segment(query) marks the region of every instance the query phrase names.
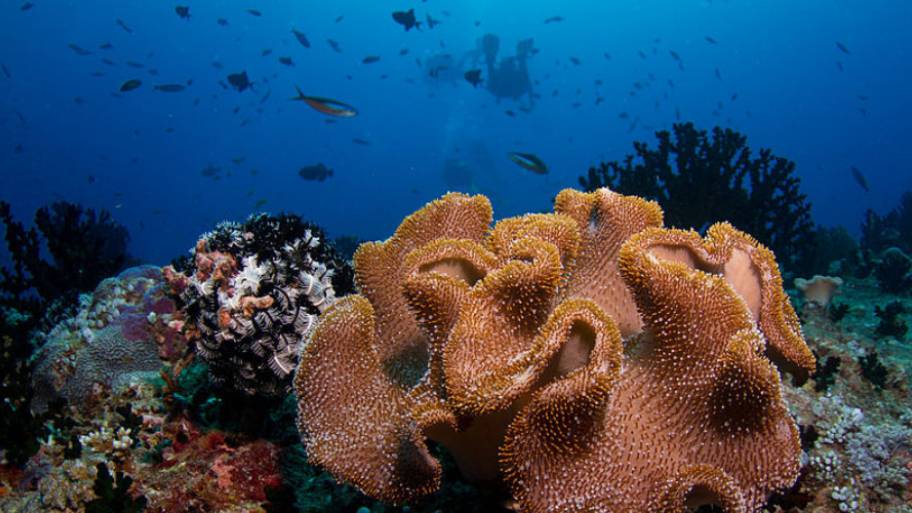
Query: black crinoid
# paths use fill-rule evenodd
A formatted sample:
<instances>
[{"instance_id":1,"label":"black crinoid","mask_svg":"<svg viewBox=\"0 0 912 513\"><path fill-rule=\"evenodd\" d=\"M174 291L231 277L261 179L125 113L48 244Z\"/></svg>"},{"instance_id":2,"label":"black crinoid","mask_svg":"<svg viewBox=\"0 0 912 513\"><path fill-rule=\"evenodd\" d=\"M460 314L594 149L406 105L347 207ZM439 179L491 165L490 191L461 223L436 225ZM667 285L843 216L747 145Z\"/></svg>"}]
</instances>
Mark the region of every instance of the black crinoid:
<instances>
[{"instance_id":1,"label":"black crinoid","mask_svg":"<svg viewBox=\"0 0 912 513\"><path fill-rule=\"evenodd\" d=\"M351 268L338 254L319 227L291 214L278 215L256 214L243 223L222 222L214 231L204 234L197 243L190 257L176 261L164 271L172 292L184 315L184 333L195 342L196 352L209 367L212 380L218 384L250 396L276 396L286 393L303 344L319 314L335 301L336 297L350 293L353 288L353 273Z\"/></svg>"}]
</instances>

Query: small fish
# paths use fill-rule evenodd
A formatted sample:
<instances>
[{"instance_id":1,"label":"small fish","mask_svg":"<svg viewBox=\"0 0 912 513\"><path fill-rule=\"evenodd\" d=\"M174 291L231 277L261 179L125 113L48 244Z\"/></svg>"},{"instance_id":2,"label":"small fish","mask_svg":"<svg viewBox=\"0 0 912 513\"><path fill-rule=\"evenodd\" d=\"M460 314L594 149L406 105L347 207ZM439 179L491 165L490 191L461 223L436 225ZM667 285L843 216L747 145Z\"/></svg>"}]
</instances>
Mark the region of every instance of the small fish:
<instances>
[{"instance_id":1,"label":"small fish","mask_svg":"<svg viewBox=\"0 0 912 513\"><path fill-rule=\"evenodd\" d=\"M98 48L102 50L109 50L114 48L112 44L109 42L104 42L106 43L102 43Z\"/></svg>"},{"instance_id":2,"label":"small fish","mask_svg":"<svg viewBox=\"0 0 912 513\"><path fill-rule=\"evenodd\" d=\"M79 46L74 43L69 43L67 46L72 50L78 55L83 56L91 55L93 53L92 52L83 48Z\"/></svg>"},{"instance_id":3,"label":"small fish","mask_svg":"<svg viewBox=\"0 0 912 513\"><path fill-rule=\"evenodd\" d=\"M340 53L342 52L340 44L336 41L332 39L327 39L327 44L331 47L334 52Z\"/></svg>"},{"instance_id":4,"label":"small fish","mask_svg":"<svg viewBox=\"0 0 912 513\"><path fill-rule=\"evenodd\" d=\"M706 41L711 44L716 45L718 44L718 41L714 38L712 36L706 35L705 37L704 35L705 42Z\"/></svg>"},{"instance_id":5,"label":"small fish","mask_svg":"<svg viewBox=\"0 0 912 513\"><path fill-rule=\"evenodd\" d=\"M475 87L482 83L481 73L481 69L473 69L465 72L464 75L465 80L471 84Z\"/></svg>"},{"instance_id":6,"label":"small fish","mask_svg":"<svg viewBox=\"0 0 912 513\"><path fill-rule=\"evenodd\" d=\"M865 190L865 192L869 192L869 188L868 183L866 179L862 173L858 168L854 166L850 166L851 173L854 180L859 186Z\"/></svg>"},{"instance_id":7,"label":"small fish","mask_svg":"<svg viewBox=\"0 0 912 513\"><path fill-rule=\"evenodd\" d=\"M91 76L96 77L96 78L105 76L105 73L101 71L95 71L91 73Z\"/></svg>"},{"instance_id":8,"label":"small fish","mask_svg":"<svg viewBox=\"0 0 912 513\"><path fill-rule=\"evenodd\" d=\"M344 19L344 15L340 15L336 18L335 19L335 23L339 23Z\"/></svg>"},{"instance_id":9,"label":"small fish","mask_svg":"<svg viewBox=\"0 0 912 513\"><path fill-rule=\"evenodd\" d=\"M564 21L564 18L561 16L551 16L553 17L546 18L544 21L545 24L556 23L558 23Z\"/></svg>"},{"instance_id":10,"label":"small fish","mask_svg":"<svg viewBox=\"0 0 912 513\"><path fill-rule=\"evenodd\" d=\"M332 176L334 174L333 170L322 163L317 164L300 168L298 174L302 179L312 181L317 181L321 182Z\"/></svg>"},{"instance_id":11,"label":"small fish","mask_svg":"<svg viewBox=\"0 0 912 513\"><path fill-rule=\"evenodd\" d=\"M603 56L606 60L611 60L612 57L610 53L604 51Z\"/></svg>"},{"instance_id":12,"label":"small fish","mask_svg":"<svg viewBox=\"0 0 912 513\"><path fill-rule=\"evenodd\" d=\"M116 63L112 60L108 58L104 58L100 61L107 65L112 66L116 66Z\"/></svg>"},{"instance_id":13,"label":"small fish","mask_svg":"<svg viewBox=\"0 0 912 513\"><path fill-rule=\"evenodd\" d=\"M402 48L401 50L400 48L399 55L402 56L406 55L409 53L409 49L407 48Z\"/></svg>"},{"instance_id":14,"label":"small fish","mask_svg":"<svg viewBox=\"0 0 912 513\"><path fill-rule=\"evenodd\" d=\"M214 61L211 63L212 67L213 67L217 69L223 69L223 64L218 61Z\"/></svg>"},{"instance_id":15,"label":"small fish","mask_svg":"<svg viewBox=\"0 0 912 513\"><path fill-rule=\"evenodd\" d=\"M516 113L513 111L508 109L504 111L505 115L509 116L510 117L516 117Z\"/></svg>"},{"instance_id":16,"label":"small fish","mask_svg":"<svg viewBox=\"0 0 912 513\"><path fill-rule=\"evenodd\" d=\"M261 17L263 15L262 14L259 10L253 9L247 9L246 12L253 16L257 17Z\"/></svg>"},{"instance_id":17,"label":"small fish","mask_svg":"<svg viewBox=\"0 0 912 513\"><path fill-rule=\"evenodd\" d=\"M145 68L145 65L141 63L133 61L127 61L126 64L129 68L130 67L137 69L141 69Z\"/></svg>"},{"instance_id":18,"label":"small fish","mask_svg":"<svg viewBox=\"0 0 912 513\"><path fill-rule=\"evenodd\" d=\"M262 199L258 199L255 203L253 208L258 209L262 207L268 203L268 200L264 198L260 198Z\"/></svg>"},{"instance_id":19,"label":"small fish","mask_svg":"<svg viewBox=\"0 0 912 513\"><path fill-rule=\"evenodd\" d=\"M159 84L154 86L153 89L157 91L170 93L174 93L183 91L187 88L182 84L177 84L171 83L173 84Z\"/></svg>"},{"instance_id":20,"label":"small fish","mask_svg":"<svg viewBox=\"0 0 912 513\"><path fill-rule=\"evenodd\" d=\"M238 73L230 74L227 77L229 84L235 88L238 92L242 92L247 89L252 87L253 83L250 81L246 71L243 71Z\"/></svg>"},{"instance_id":21,"label":"small fish","mask_svg":"<svg viewBox=\"0 0 912 513\"><path fill-rule=\"evenodd\" d=\"M291 57L281 57L277 60L282 64L288 66L294 66L294 63Z\"/></svg>"},{"instance_id":22,"label":"small fish","mask_svg":"<svg viewBox=\"0 0 912 513\"><path fill-rule=\"evenodd\" d=\"M391 14L393 20L404 27L405 31L409 31L412 27L420 30L420 22L417 21L414 13L414 9L410 9L407 11L396 11Z\"/></svg>"},{"instance_id":23,"label":"small fish","mask_svg":"<svg viewBox=\"0 0 912 513\"><path fill-rule=\"evenodd\" d=\"M869 100L869 97L865 95L858 94L857 97L858 99L862 101L866 101Z\"/></svg>"},{"instance_id":24,"label":"small fish","mask_svg":"<svg viewBox=\"0 0 912 513\"><path fill-rule=\"evenodd\" d=\"M16 144L13 149L15 154L21 154L24 152L24 148L22 144Z\"/></svg>"},{"instance_id":25,"label":"small fish","mask_svg":"<svg viewBox=\"0 0 912 513\"><path fill-rule=\"evenodd\" d=\"M718 80L722 80L721 72L720 71L718 67L716 67L714 71L715 76Z\"/></svg>"},{"instance_id":26,"label":"small fish","mask_svg":"<svg viewBox=\"0 0 912 513\"><path fill-rule=\"evenodd\" d=\"M227 26L229 23L227 19L223 18L218 18L217 20L217 24L221 26Z\"/></svg>"},{"instance_id":27,"label":"small fish","mask_svg":"<svg viewBox=\"0 0 912 513\"><path fill-rule=\"evenodd\" d=\"M297 30L293 28L292 32L297 40L302 46L310 49L311 45L308 39L304 33Z\"/></svg>"},{"instance_id":28,"label":"small fish","mask_svg":"<svg viewBox=\"0 0 912 513\"><path fill-rule=\"evenodd\" d=\"M85 103L85 100L81 97L77 96L73 98L74 103L78 105L81 105Z\"/></svg>"},{"instance_id":29,"label":"small fish","mask_svg":"<svg viewBox=\"0 0 912 513\"><path fill-rule=\"evenodd\" d=\"M24 2L20 7L20 11L27 11L33 8L34 4L31 2Z\"/></svg>"},{"instance_id":30,"label":"small fish","mask_svg":"<svg viewBox=\"0 0 912 513\"><path fill-rule=\"evenodd\" d=\"M116 24L120 27L126 32L130 34L134 33L133 32L133 29L128 26L122 19L118 18L116 20Z\"/></svg>"},{"instance_id":31,"label":"small fish","mask_svg":"<svg viewBox=\"0 0 912 513\"><path fill-rule=\"evenodd\" d=\"M7 79L11 79L12 78L11 74L9 70L4 64L0 64L0 68Z\"/></svg>"},{"instance_id":32,"label":"small fish","mask_svg":"<svg viewBox=\"0 0 912 513\"><path fill-rule=\"evenodd\" d=\"M648 57L646 55L642 50L638 50L637 52L640 58L644 60Z\"/></svg>"},{"instance_id":33,"label":"small fish","mask_svg":"<svg viewBox=\"0 0 912 513\"><path fill-rule=\"evenodd\" d=\"M221 172L221 168L211 164L206 167L200 171L201 176L211 178L216 178L220 177Z\"/></svg>"},{"instance_id":34,"label":"small fish","mask_svg":"<svg viewBox=\"0 0 912 513\"><path fill-rule=\"evenodd\" d=\"M87 178L86 176L87 183L89 183L91 184L96 182L96 177L93 175L87 175Z\"/></svg>"},{"instance_id":35,"label":"small fish","mask_svg":"<svg viewBox=\"0 0 912 513\"><path fill-rule=\"evenodd\" d=\"M363 64L368 64L375 63L379 61L380 61L380 57L375 55L370 55L363 58L362 61Z\"/></svg>"},{"instance_id":36,"label":"small fish","mask_svg":"<svg viewBox=\"0 0 912 513\"><path fill-rule=\"evenodd\" d=\"M183 19L189 19L190 17L190 10L189 6L176 6L175 11L178 16Z\"/></svg>"},{"instance_id":37,"label":"small fish","mask_svg":"<svg viewBox=\"0 0 912 513\"><path fill-rule=\"evenodd\" d=\"M336 100L320 97L304 95L300 88L295 86L298 96L291 98L292 101L302 101L315 110L324 114L336 117L343 117L347 118L357 116L358 112L353 106Z\"/></svg>"},{"instance_id":38,"label":"small fish","mask_svg":"<svg viewBox=\"0 0 912 513\"><path fill-rule=\"evenodd\" d=\"M511 161L523 168L538 174L548 174L548 167L539 157L531 153L515 152L511 152L507 154Z\"/></svg>"},{"instance_id":39,"label":"small fish","mask_svg":"<svg viewBox=\"0 0 912 513\"><path fill-rule=\"evenodd\" d=\"M126 81L120 86L119 91L122 92L128 92L139 88L142 84L141 80L137 79L131 79Z\"/></svg>"},{"instance_id":40,"label":"small fish","mask_svg":"<svg viewBox=\"0 0 912 513\"><path fill-rule=\"evenodd\" d=\"M261 51L261 56L267 56L271 54L272 53L272 49L266 48Z\"/></svg>"},{"instance_id":41,"label":"small fish","mask_svg":"<svg viewBox=\"0 0 912 513\"><path fill-rule=\"evenodd\" d=\"M371 144L369 141L361 138L353 138L352 141L353 143L364 146L370 146Z\"/></svg>"},{"instance_id":42,"label":"small fish","mask_svg":"<svg viewBox=\"0 0 912 513\"><path fill-rule=\"evenodd\" d=\"M843 64L841 61L837 61L836 64L837 67L840 72L843 72L844 70Z\"/></svg>"},{"instance_id":43,"label":"small fish","mask_svg":"<svg viewBox=\"0 0 912 513\"><path fill-rule=\"evenodd\" d=\"M577 66L581 65L581 61L579 58L571 56L569 59L571 62L572 63Z\"/></svg>"},{"instance_id":44,"label":"small fish","mask_svg":"<svg viewBox=\"0 0 912 513\"><path fill-rule=\"evenodd\" d=\"M680 56L677 52L673 50L669 50L669 53L674 60L679 62L681 61L681 57Z\"/></svg>"},{"instance_id":45,"label":"small fish","mask_svg":"<svg viewBox=\"0 0 912 513\"><path fill-rule=\"evenodd\" d=\"M619 113L619 118L622 119L627 119L629 118L629 114L626 112L623 112Z\"/></svg>"},{"instance_id":46,"label":"small fish","mask_svg":"<svg viewBox=\"0 0 912 513\"><path fill-rule=\"evenodd\" d=\"M851 54L850 50L842 43L836 40L835 44L838 49L843 53L847 55Z\"/></svg>"},{"instance_id":47,"label":"small fish","mask_svg":"<svg viewBox=\"0 0 912 513\"><path fill-rule=\"evenodd\" d=\"M148 74L152 76L158 76L159 74L158 70L154 68L150 68L148 71Z\"/></svg>"},{"instance_id":48,"label":"small fish","mask_svg":"<svg viewBox=\"0 0 912 513\"><path fill-rule=\"evenodd\" d=\"M246 159L246 157L242 156L241 157L237 157L229 159L236 165L239 165L243 163Z\"/></svg>"},{"instance_id":49,"label":"small fish","mask_svg":"<svg viewBox=\"0 0 912 513\"><path fill-rule=\"evenodd\" d=\"M440 24L440 21L438 20L433 19L430 15L431 14L426 14L426 20L428 29L432 29L436 26Z\"/></svg>"}]
</instances>

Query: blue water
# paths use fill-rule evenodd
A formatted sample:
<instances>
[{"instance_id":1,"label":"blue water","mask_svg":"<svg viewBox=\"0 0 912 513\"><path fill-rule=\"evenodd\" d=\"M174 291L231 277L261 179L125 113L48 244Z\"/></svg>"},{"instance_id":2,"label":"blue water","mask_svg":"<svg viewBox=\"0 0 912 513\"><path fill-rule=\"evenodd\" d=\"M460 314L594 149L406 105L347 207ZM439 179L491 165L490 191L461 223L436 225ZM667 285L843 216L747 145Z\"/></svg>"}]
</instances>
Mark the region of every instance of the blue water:
<instances>
[{"instance_id":1,"label":"blue water","mask_svg":"<svg viewBox=\"0 0 912 513\"><path fill-rule=\"evenodd\" d=\"M15 216L29 220L37 207L61 199L108 210L131 231L131 252L145 261L162 263L192 247L198 235L224 219L242 219L255 210L292 211L326 227L333 236L353 234L365 239L385 239L405 215L448 189L441 172L447 159L461 159L472 173L470 190L490 195L498 217L549 208L553 195L602 159L623 159L634 140L654 141L653 131L670 128L677 116L704 129L717 124L744 132L753 148L767 147L796 163L817 222L857 230L865 209L890 210L902 192L912 188L912 168L907 157L912 121L912 4L904 1L709 1L705 0L533 2L447 1L442 0L389 2L84 0L73 2L35 0L33 9L20 11L21 1L0 4L0 60L12 77L0 74L0 198L12 202ZM533 37L539 53L528 61L538 98L529 114L462 80L432 80L418 63L444 52L460 58L487 32L501 37L501 57L511 55L519 40ZM290 98L296 84L307 94L331 97L357 106L360 116L327 124L327 117ZM434 30L406 31L391 19L391 11L410 8L442 21ZM505 155L513 150L534 152L547 162L551 173L538 176L516 166ZM336 173L324 182L304 181L297 169L322 161ZM220 86L228 74L244 70L254 82L254 89L240 92ZM154 84L193 82L179 94L154 91ZM872 191L866 193L851 179L850 165L866 175ZM112 96L127 79L143 80L140 89ZM293 27L307 34L313 47L304 49L290 32ZM191 7L191 19L179 19L173 8L180 3ZM210 165L222 168L220 181L200 175ZM93 53L82 57L66 46L71 42ZM647 85L635 96L628 94L637 80ZM343 52L335 53L325 40L338 40ZM366 55L381 56L379 63L362 64ZM293 58L294 68L277 62L283 55ZM114 23L119 17L133 30L132 35ZM127 67L126 61L142 62L146 69ZM565 20L544 24L551 15ZM671 54L680 55L683 71Z\"/></svg>"}]
</instances>

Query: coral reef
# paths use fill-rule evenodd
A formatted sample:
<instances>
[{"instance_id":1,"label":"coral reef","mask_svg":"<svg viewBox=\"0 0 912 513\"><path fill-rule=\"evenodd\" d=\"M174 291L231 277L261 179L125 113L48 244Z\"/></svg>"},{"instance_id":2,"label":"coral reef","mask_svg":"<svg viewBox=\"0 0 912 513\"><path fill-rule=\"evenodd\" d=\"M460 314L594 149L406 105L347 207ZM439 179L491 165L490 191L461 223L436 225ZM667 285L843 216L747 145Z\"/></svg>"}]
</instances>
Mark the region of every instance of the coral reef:
<instances>
[{"instance_id":1,"label":"coral reef","mask_svg":"<svg viewBox=\"0 0 912 513\"><path fill-rule=\"evenodd\" d=\"M883 252L875 264L874 273L883 291L892 294L907 294L912 292L912 259L900 249L895 247L890 247Z\"/></svg>"},{"instance_id":2,"label":"coral reef","mask_svg":"<svg viewBox=\"0 0 912 513\"><path fill-rule=\"evenodd\" d=\"M826 309L835 295L839 294L839 289L843 282L842 278L818 275L814 275L810 280L799 278L794 279L795 286L803 295L804 301L808 303L812 303L824 309Z\"/></svg>"},{"instance_id":3,"label":"coral reef","mask_svg":"<svg viewBox=\"0 0 912 513\"><path fill-rule=\"evenodd\" d=\"M861 242L861 248L878 254L890 247L897 247L907 253L912 253L912 191L904 193L901 197L899 205L883 216L878 215L872 210L867 211L861 229L862 233Z\"/></svg>"},{"instance_id":4,"label":"coral reef","mask_svg":"<svg viewBox=\"0 0 912 513\"><path fill-rule=\"evenodd\" d=\"M346 294L353 286L350 267L338 256L319 228L291 215L272 216L262 214L252 216L244 223L223 222L213 231L202 236L193 251L192 261L181 261L162 270L184 318L180 324L185 335L195 342L196 353L209 365L211 379L227 388L249 395L276 396L286 393L304 339L312 328L318 315L335 301L336 294Z\"/></svg>"},{"instance_id":5,"label":"coral reef","mask_svg":"<svg viewBox=\"0 0 912 513\"><path fill-rule=\"evenodd\" d=\"M443 469L425 444L428 438L446 446L463 474L479 480L504 479L523 511L684 511L686 506L715 504L732 513L757 510L771 492L790 487L799 475L800 434L780 395L780 374L773 362L800 376L814 370L815 358L805 343L771 252L727 223L710 226L704 240L696 233L661 228L662 212L655 203L601 189L588 194L567 190L557 196L555 212L501 220L491 229L492 210L485 197L450 194L408 217L389 241L362 245L353 258L360 294L341 299L322 315L301 358L294 383L299 409L299 426L308 458L371 496L390 502L410 500L438 489Z\"/></svg>"},{"instance_id":6,"label":"coral reef","mask_svg":"<svg viewBox=\"0 0 912 513\"><path fill-rule=\"evenodd\" d=\"M120 388L143 376L156 376L164 361L173 361L183 356L187 348L182 336L168 325L176 306L166 295L166 286L159 268L154 266L142 266L128 269L116 277L103 280L92 294L83 294L80 299L80 308L76 315L62 321L43 337L43 343L34 356L35 364L33 378L34 396L31 409L42 413L54 399L63 398L76 407L83 407L98 391L98 386Z\"/></svg>"},{"instance_id":7,"label":"coral reef","mask_svg":"<svg viewBox=\"0 0 912 513\"><path fill-rule=\"evenodd\" d=\"M827 271L813 267L814 249L813 226L810 215L810 204L800 190L794 163L763 148L754 155L748 146L746 137L736 131L715 127L710 134L687 123L673 125L673 132L657 131L658 146L653 150L646 142L634 142L635 155L628 155L622 162L610 161L589 169L587 176L579 177L580 186L589 191L605 186L624 194L635 195L657 201L665 210L665 222L670 226L702 231L717 220L726 219L737 228L751 234L777 254L784 268L807 274Z\"/></svg>"},{"instance_id":8,"label":"coral reef","mask_svg":"<svg viewBox=\"0 0 912 513\"><path fill-rule=\"evenodd\" d=\"M12 258L13 269L0 269L0 305L13 303L21 309L28 304L30 313L38 313L53 299L75 304L77 294L92 290L102 279L114 275L126 267L132 260L126 249L129 236L126 229L114 221L107 211L96 212L70 203L58 202L38 210L35 215L33 228L27 229L12 217L9 203L0 202L0 219L6 227L5 239ZM42 257L44 245L54 261L49 262ZM29 295L30 290L38 294L39 303Z\"/></svg>"}]
</instances>

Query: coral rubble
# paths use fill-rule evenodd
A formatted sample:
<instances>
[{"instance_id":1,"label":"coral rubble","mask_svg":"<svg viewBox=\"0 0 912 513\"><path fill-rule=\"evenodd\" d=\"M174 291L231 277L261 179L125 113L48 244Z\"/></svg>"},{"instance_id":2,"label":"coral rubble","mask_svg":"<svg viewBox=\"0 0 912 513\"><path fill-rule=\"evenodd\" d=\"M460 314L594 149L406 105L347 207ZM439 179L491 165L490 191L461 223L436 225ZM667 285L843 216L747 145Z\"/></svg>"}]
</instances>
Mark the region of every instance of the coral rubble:
<instances>
[{"instance_id":1,"label":"coral rubble","mask_svg":"<svg viewBox=\"0 0 912 513\"><path fill-rule=\"evenodd\" d=\"M463 474L479 480L505 480L522 511L684 511L685 505L715 504L732 513L757 510L771 492L792 486L799 473L799 432L780 395L780 374L773 362L799 375L815 370L815 359L804 341L771 252L728 224L711 225L705 240L695 233L661 228L662 212L655 203L601 189L587 194L567 190L558 195L554 212L501 220L491 229L492 210L485 197L450 194L406 218L389 241L363 245L355 255L356 279L362 295L344 297L323 314L301 358L294 382L299 408L299 426L309 459L374 497L393 502L415 499L440 487L441 466L428 450L427 438L443 444L453 456Z\"/></svg>"},{"instance_id":2,"label":"coral rubble","mask_svg":"<svg viewBox=\"0 0 912 513\"><path fill-rule=\"evenodd\" d=\"M164 268L163 273L184 317L180 324L185 335L195 342L196 353L208 364L212 379L228 388L250 395L276 396L286 392L304 339L312 328L317 316L335 301L336 294L344 294L352 289L351 271L327 241L319 228L291 215L271 216L261 214L250 217L245 223L224 222L198 240L191 261L183 261Z\"/></svg>"}]
</instances>

